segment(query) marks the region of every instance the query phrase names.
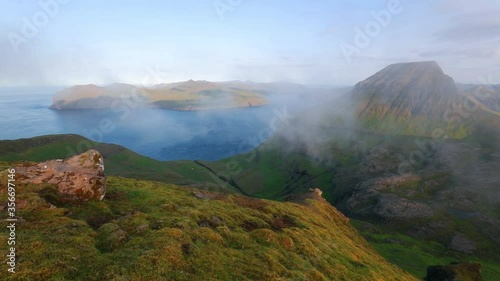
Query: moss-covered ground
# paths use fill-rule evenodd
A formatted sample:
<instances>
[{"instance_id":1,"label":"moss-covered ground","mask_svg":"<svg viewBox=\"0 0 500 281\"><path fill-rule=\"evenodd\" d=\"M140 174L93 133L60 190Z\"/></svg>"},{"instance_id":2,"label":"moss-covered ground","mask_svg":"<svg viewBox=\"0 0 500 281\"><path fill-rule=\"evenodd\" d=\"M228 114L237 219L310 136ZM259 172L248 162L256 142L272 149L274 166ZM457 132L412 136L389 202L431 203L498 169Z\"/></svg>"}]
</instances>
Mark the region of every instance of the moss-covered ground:
<instances>
[{"instance_id":1,"label":"moss-covered ground","mask_svg":"<svg viewBox=\"0 0 500 281\"><path fill-rule=\"evenodd\" d=\"M47 185L29 185L17 187L17 215L22 219L17 223L16 250L17 258L16 273L12 274L4 270L0 271L0 280L371 280L417 280L412 276L384 260L351 226L346 218L323 199L307 199L302 203L278 202L183 188L163 183L109 176L107 193L103 201L90 201L83 203L59 203L55 188ZM0 202L6 202L6 172L1 177ZM8 230L4 227L0 232L0 245L7 245Z\"/></svg>"}]
</instances>

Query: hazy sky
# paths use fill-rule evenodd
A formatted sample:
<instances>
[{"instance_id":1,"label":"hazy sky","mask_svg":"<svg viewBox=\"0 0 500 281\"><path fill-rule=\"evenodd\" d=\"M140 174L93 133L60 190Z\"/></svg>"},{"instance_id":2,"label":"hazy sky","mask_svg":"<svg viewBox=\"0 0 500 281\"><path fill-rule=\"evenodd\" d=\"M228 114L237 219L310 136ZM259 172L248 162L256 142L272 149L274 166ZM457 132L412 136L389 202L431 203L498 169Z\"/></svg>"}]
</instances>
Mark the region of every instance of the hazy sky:
<instances>
[{"instance_id":1,"label":"hazy sky","mask_svg":"<svg viewBox=\"0 0 500 281\"><path fill-rule=\"evenodd\" d=\"M489 83L500 83L500 0L406 0L394 1L358 0L181 0L147 1L21 0L0 0L0 86L39 85L104 84L115 82L123 82L136 84L180 81L189 79L220 81L230 80L281 81L314 84L349 85L362 80L388 64L405 61L435 60L458 82L481 83L479 76L490 79ZM358 28L365 34L356 37ZM380 15L377 23L375 13ZM369 40L360 40L365 35Z\"/></svg>"}]
</instances>

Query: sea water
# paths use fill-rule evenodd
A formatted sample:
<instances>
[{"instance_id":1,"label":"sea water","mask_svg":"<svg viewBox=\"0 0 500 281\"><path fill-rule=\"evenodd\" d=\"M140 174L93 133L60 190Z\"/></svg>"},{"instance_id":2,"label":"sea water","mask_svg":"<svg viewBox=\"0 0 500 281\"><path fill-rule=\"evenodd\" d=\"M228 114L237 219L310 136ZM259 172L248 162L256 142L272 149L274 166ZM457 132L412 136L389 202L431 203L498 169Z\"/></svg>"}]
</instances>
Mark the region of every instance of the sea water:
<instances>
[{"instance_id":1,"label":"sea water","mask_svg":"<svg viewBox=\"0 0 500 281\"><path fill-rule=\"evenodd\" d=\"M96 141L121 145L143 155L160 160L205 160L210 161L249 151L264 141L272 132L271 120L278 114L287 115L298 111L285 103L272 103L266 106L213 111L175 111L162 109L134 108L126 112L122 110L91 110L57 111L49 109L53 94L62 88L0 88L0 139L17 139L52 134L78 134ZM306 106L300 102L295 104Z\"/></svg>"}]
</instances>

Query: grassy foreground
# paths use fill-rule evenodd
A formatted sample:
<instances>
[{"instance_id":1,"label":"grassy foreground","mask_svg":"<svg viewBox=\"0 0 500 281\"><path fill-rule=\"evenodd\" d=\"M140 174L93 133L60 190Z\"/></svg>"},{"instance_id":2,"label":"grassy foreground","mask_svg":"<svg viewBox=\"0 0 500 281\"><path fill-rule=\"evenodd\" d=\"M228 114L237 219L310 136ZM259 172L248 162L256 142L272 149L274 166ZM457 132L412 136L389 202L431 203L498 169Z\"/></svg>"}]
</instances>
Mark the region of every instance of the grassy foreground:
<instances>
[{"instance_id":1,"label":"grassy foreground","mask_svg":"<svg viewBox=\"0 0 500 281\"><path fill-rule=\"evenodd\" d=\"M0 269L0 280L417 280L412 276L384 260L350 225L346 218L322 198L308 199L301 203L277 202L183 188L162 183L115 177L108 177L108 193L103 201L91 201L77 205L58 202L54 187L43 185L17 186L17 215L22 218L17 227L17 262L15 275ZM0 202L6 202L6 172L0 175ZM3 226L0 232L0 245L7 245L8 231Z\"/></svg>"}]
</instances>

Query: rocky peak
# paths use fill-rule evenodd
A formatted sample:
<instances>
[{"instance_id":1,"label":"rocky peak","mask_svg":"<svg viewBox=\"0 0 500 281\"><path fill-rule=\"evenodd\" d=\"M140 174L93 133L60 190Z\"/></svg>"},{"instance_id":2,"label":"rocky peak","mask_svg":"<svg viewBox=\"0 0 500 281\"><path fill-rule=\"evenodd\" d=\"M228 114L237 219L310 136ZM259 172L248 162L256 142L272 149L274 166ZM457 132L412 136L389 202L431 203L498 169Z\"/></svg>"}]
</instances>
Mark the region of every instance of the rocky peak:
<instances>
[{"instance_id":1,"label":"rocky peak","mask_svg":"<svg viewBox=\"0 0 500 281\"><path fill-rule=\"evenodd\" d=\"M410 63L401 63L390 65L361 82L357 83L348 96L349 109L353 112L355 121L364 129L381 133L426 136L432 136L436 129L442 130L447 137L459 139L468 136L473 132L474 128L462 122L450 124L450 115L457 115L458 108L463 102L463 98L459 93L455 83L452 78L445 74L436 62L414 62Z\"/></svg>"},{"instance_id":2,"label":"rocky peak","mask_svg":"<svg viewBox=\"0 0 500 281\"><path fill-rule=\"evenodd\" d=\"M357 112L360 117L369 117L373 116L380 117L389 114L400 116L409 117L418 115L435 116L440 116L451 104L452 100L458 98L458 91L452 78L445 74L436 62L412 62L410 63L399 63L390 65L363 81L358 83L353 90L353 97L358 102L357 107Z\"/></svg>"},{"instance_id":3,"label":"rocky peak","mask_svg":"<svg viewBox=\"0 0 500 281\"><path fill-rule=\"evenodd\" d=\"M39 184L46 183L56 185L60 194L62 199L72 201L86 201L92 198L102 200L106 191L106 178L104 174L104 163L102 155L97 150L90 150L82 154L74 156L65 160L59 159L38 163L23 163L15 167L17 178L20 183L26 183Z\"/></svg>"}]
</instances>

